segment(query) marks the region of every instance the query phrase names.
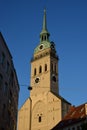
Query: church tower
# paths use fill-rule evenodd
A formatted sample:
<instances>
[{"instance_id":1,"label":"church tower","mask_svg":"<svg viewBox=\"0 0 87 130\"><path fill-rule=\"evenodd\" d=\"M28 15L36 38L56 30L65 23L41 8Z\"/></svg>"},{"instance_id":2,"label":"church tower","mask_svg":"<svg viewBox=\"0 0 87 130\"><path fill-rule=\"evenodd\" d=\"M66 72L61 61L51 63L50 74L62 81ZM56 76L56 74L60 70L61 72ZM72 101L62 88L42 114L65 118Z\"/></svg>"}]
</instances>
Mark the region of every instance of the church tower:
<instances>
[{"instance_id":1,"label":"church tower","mask_svg":"<svg viewBox=\"0 0 87 130\"><path fill-rule=\"evenodd\" d=\"M40 93L44 93L45 92L50 91L54 93L59 94L58 77L58 56L57 56L54 42L50 42L49 37L50 35L47 29L46 16L46 10L44 10L43 25L42 32L41 30L40 37L40 41L39 45L35 48L34 53L33 60L32 58L31 65L31 83L32 91L30 92L30 96L32 96L36 95Z\"/></svg>"},{"instance_id":2,"label":"church tower","mask_svg":"<svg viewBox=\"0 0 87 130\"><path fill-rule=\"evenodd\" d=\"M50 34L47 29L46 16L46 10L44 10L43 25L42 30L40 34L40 42L34 50L33 58L31 60L31 77L30 81L31 81L30 85L32 89L30 92L30 97L28 98L20 109L18 113L18 130L52 130L55 125L61 120L68 111L71 104L64 99L64 98L59 95L59 91L58 70L58 61L59 59L56 53L56 50L54 42L50 42L49 38Z\"/></svg>"}]
</instances>

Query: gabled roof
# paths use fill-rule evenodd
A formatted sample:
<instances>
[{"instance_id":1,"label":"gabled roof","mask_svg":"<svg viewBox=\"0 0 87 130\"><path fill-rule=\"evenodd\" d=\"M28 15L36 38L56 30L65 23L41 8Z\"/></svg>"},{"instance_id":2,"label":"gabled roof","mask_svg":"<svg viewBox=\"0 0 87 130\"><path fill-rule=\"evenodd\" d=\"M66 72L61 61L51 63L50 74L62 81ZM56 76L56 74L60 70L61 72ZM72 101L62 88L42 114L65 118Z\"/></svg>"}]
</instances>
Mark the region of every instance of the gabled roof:
<instances>
[{"instance_id":1,"label":"gabled roof","mask_svg":"<svg viewBox=\"0 0 87 130\"><path fill-rule=\"evenodd\" d=\"M20 111L29 100L32 100L30 99L32 98L28 97L21 106L18 111Z\"/></svg>"},{"instance_id":2,"label":"gabled roof","mask_svg":"<svg viewBox=\"0 0 87 130\"><path fill-rule=\"evenodd\" d=\"M65 128L65 127L76 123L86 119L87 117L86 111L86 107L85 107L87 104L86 102L85 104L83 104L79 106L75 107L76 106L71 106L70 110L69 111L65 117L64 116L63 120L58 123L52 130L56 130L61 128Z\"/></svg>"}]
</instances>

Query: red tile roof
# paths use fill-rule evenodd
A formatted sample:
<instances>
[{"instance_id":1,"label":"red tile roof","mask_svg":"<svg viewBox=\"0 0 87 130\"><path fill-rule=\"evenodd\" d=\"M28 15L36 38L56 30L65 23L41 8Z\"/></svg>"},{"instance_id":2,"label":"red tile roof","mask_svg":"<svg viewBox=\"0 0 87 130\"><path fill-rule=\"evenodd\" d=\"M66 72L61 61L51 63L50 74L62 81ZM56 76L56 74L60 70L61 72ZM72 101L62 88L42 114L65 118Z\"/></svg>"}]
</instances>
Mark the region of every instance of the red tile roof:
<instances>
[{"instance_id":1,"label":"red tile roof","mask_svg":"<svg viewBox=\"0 0 87 130\"><path fill-rule=\"evenodd\" d=\"M86 116L85 105L86 104L83 104L77 107L73 106L72 106L67 114L63 119L64 120L70 119L74 119L75 117L75 119L82 118Z\"/></svg>"},{"instance_id":2,"label":"red tile roof","mask_svg":"<svg viewBox=\"0 0 87 130\"><path fill-rule=\"evenodd\" d=\"M74 124L83 120L85 120L86 117L87 119L86 111L85 104L82 104L82 105L75 107L76 106L71 106L71 107L68 113L67 112L67 116L66 114L62 121L61 121L51 130L56 130L56 128L59 129L57 128L61 128Z\"/></svg>"}]
</instances>

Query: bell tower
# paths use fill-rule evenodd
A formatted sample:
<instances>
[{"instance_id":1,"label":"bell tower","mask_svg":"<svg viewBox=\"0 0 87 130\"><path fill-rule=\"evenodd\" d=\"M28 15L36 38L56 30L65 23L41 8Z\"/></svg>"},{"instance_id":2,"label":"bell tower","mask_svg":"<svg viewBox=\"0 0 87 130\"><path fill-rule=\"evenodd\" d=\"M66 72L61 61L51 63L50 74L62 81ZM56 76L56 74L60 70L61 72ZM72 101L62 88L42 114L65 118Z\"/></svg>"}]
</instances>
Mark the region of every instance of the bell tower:
<instances>
[{"instance_id":1,"label":"bell tower","mask_svg":"<svg viewBox=\"0 0 87 130\"><path fill-rule=\"evenodd\" d=\"M32 57L31 64L31 79L30 88L32 88L32 90L30 92L30 96L23 105L19 111L18 124L18 130L52 130L54 126L56 126L58 123L64 116L68 111L70 106L70 103L69 103L63 98L59 95L59 91L58 70L58 61L59 59L56 53L55 43L50 41L49 37L50 35L50 34L47 29L46 16L46 10L44 10L43 25L42 30L40 34L40 41L36 48L34 50L33 59Z\"/></svg>"},{"instance_id":2,"label":"bell tower","mask_svg":"<svg viewBox=\"0 0 87 130\"><path fill-rule=\"evenodd\" d=\"M49 38L50 34L47 29L46 16L46 10L44 10L43 25L42 30L40 34L40 42L37 46L34 51L34 53L33 57L31 61L31 83L32 91L30 93L31 98L32 96L37 95L41 93L47 92L49 91L57 94L57 95L59 94L58 77L58 56L57 56L54 42L50 42Z\"/></svg>"}]
</instances>

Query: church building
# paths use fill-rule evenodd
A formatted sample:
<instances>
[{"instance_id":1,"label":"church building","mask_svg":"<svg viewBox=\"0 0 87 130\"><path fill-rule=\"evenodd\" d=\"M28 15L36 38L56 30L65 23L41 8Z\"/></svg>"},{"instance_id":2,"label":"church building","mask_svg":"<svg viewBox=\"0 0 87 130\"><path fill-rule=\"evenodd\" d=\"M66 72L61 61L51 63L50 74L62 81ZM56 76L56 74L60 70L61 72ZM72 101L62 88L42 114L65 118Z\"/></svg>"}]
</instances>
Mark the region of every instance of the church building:
<instances>
[{"instance_id":1,"label":"church building","mask_svg":"<svg viewBox=\"0 0 87 130\"><path fill-rule=\"evenodd\" d=\"M55 44L52 40L52 43L49 38L50 36L50 34L47 29L46 14L46 10L44 10L43 25L42 30L40 34L40 41L39 43L34 50L33 57L31 61L31 73L30 86L31 91L30 92L30 96L25 102L19 110L18 115L18 130L50 130L54 128L58 123L60 121L61 121L68 111L71 105L69 102L59 95L59 84L58 73L59 75L58 66L59 58L56 52L56 49Z\"/></svg>"}]
</instances>

